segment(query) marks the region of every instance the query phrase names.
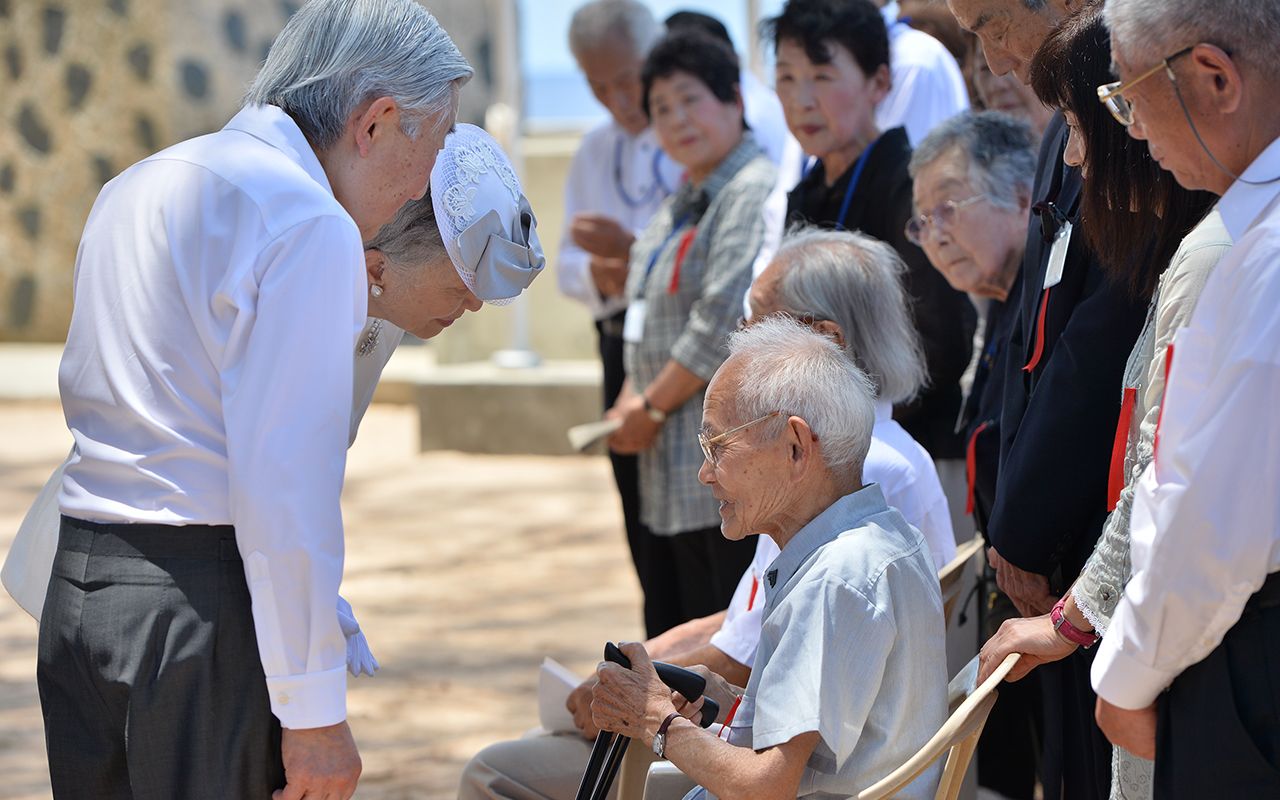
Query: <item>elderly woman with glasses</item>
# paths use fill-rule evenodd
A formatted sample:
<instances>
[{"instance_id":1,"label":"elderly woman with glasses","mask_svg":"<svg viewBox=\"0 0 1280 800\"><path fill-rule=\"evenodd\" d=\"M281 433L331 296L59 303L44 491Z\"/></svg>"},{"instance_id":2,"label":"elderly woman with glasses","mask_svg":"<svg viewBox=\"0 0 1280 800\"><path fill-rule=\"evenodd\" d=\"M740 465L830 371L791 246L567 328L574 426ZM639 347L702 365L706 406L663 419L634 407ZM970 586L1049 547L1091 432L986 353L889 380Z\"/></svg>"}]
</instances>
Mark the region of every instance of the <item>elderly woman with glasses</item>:
<instances>
[{"instance_id":1,"label":"elderly woman with glasses","mask_svg":"<svg viewBox=\"0 0 1280 800\"><path fill-rule=\"evenodd\" d=\"M1002 113L989 111L959 115L937 127L912 155L913 200L920 213L906 222L905 235L922 248L932 264L955 289L968 293L985 311L983 350L961 418L967 441L967 512L974 515L978 528L984 531L994 498L999 451L1000 380L1012 315L1005 302L1021 292L1020 269L1024 252L1035 161L1034 136L1026 124Z\"/></svg>"},{"instance_id":2,"label":"elderly woman with glasses","mask_svg":"<svg viewBox=\"0 0 1280 800\"><path fill-rule=\"evenodd\" d=\"M1107 630L1130 575L1130 523L1137 480L1152 462L1167 368L1166 353L1177 331L1186 325L1210 273L1231 245L1218 211L1210 211L1212 196L1183 189L1156 163L1142 143L1128 137L1123 124L1129 112L1112 89L1097 89L1111 78L1109 38L1100 9L1090 9L1074 16L1047 39L1030 66L1033 87L1048 104L1063 110L1071 130L1064 159L1084 172L1082 215L1093 223L1085 229L1091 246L1113 279L1150 303L1147 320L1129 356L1120 401L1121 410L1110 472L1108 514L1099 543L1078 577L1048 614L1006 622L982 650L984 669L1010 652L1024 652L1015 677L1021 677L1039 664L1059 660L1095 643ZM1111 767L1112 796L1130 799L1151 797L1151 772L1150 753L1134 753L1114 747ZM1145 244L1135 258L1133 242Z\"/></svg>"},{"instance_id":3,"label":"elderly woman with glasses","mask_svg":"<svg viewBox=\"0 0 1280 800\"><path fill-rule=\"evenodd\" d=\"M760 589L765 615L754 667L744 691L711 675L707 691L724 710L728 741L697 726L701 704L678 704L658 678L643 645L624 644L630 670L608 662L600 667L591 710L596 724L650 747L700 785L690 797L806 798L854 796L899 765L934 734L946 715L944 629L938 579L926 542L863 476L875 419L875 387L833 339L785 317L774 316L729 337L729 356L708 387L702 418L702 441L709 452L699 476L720 503L723 536L737 541L756 534L770 537L781 551ZM935 763L898 797L932 798L942 769Z\"/></svg>"}]
</instances>

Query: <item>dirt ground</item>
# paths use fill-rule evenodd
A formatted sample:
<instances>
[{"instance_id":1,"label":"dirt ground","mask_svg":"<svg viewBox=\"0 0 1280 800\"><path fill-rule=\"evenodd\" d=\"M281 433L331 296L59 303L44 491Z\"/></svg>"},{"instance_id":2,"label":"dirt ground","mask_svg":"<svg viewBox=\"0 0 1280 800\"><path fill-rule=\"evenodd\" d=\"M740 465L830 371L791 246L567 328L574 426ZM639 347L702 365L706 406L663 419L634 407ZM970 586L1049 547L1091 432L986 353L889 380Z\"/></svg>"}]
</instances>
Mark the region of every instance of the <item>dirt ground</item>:
<instances>
[{"instance_id":1,"label":"dirt ground","mask_svg":"<svg viewBox=\"0 0 1280 800\"><path fill-rule=\"evenodd\" d=\"M455 797L457 776L468 757L489 741L515 736L536 723L534 696L539 662L547 654L584 673L596 664L604 640L639 637L639 591L631 570L607 461L601 457L559 458L473 456L454 453L418 454L415 410L394 406L373 406L349 457L343 505L348 532L344 594L352 603L383 669L376 677L350 680L349 717L365 763L358 798L389 800ZM35 679L36 625L7 595L0 598L0 799L31 800L50 797ZM59 407L52 403L0 403L0 552L5 552L26 508L70 444Z\"/></svg>"}]
</instances>

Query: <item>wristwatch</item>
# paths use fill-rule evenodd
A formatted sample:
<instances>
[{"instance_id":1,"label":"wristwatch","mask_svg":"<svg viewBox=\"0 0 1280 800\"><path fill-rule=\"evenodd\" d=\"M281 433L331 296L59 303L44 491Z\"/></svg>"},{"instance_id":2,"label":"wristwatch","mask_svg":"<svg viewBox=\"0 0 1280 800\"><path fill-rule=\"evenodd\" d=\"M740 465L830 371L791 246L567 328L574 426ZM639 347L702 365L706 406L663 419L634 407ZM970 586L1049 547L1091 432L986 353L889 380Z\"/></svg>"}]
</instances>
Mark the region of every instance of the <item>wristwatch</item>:
<instances>
[{"instance_id":1,"label":"wristwatch","mask_svg":"<svg viewBox=\"0 0 1280 800\"><path fill-rule=\"evenodd\" d=\"M1050 618L1054 628L1061 636L1070 642L1087 649L1096 644L1100 637L1093 631L1085 632L1078 629L1067 619L1063 611L1066 599L1064 595L1055 605L1050 612Z\"/></svg>"},{"instance_id":2,"label":"wristwatch","mask_svg":"<svg viewBox=\"0 0 1280 800\"><path fill-rule=\"evenodd\" d=\"M643 406L646 413L651 420L658 424L664 424L668 417L667 413L657 408L651 404L647 396L643 396Z\"/></svg>"},{"instance_id":3,"label":"wristwatch","mask_svg":"<svg viewBox=\"0 0 1280 800\"><path fill-rule=\"evenodd\" d=\"M660 759L665 758L666 733L672 721L681 715L677 712L672 712L666 717L653 738L652 749L655 755Z\"/></svg>"}]
</instances>

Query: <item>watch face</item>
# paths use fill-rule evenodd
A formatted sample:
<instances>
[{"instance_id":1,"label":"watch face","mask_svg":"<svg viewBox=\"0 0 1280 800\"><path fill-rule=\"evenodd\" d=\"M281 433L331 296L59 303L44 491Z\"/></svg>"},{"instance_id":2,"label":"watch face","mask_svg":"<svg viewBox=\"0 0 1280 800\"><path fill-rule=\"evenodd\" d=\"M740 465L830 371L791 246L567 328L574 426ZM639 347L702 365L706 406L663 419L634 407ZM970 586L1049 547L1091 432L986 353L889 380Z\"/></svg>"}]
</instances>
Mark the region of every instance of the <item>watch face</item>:
<instances>
[{"instance_id":1,"label":"watch face","mask_svg":"<svg viewBox=\"0 0 1280 800\"><path fill-rule=\"evenodd\" d=\"M665 734L656 734L653 741L653 752L660 758L664 757L665 743Z\"/></svg>"}]
</instances>

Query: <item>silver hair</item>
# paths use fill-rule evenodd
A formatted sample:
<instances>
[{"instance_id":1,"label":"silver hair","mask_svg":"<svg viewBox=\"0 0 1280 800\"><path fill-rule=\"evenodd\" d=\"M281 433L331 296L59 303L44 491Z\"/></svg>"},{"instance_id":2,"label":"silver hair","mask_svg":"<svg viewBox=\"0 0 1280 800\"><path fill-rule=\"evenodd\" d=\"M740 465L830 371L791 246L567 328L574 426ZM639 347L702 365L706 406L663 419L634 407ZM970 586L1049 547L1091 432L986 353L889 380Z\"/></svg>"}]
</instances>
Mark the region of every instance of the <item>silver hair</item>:
<instances>
[{"instance_id":1,"label":"silver hair","mask_svg":"<svg viewBox=\"0 0 1280 800\"><path fill-rule=\"evenodd\" d=\"M578 8L571 19L568 36L571 52L576 56L619 38L628 42L634 47L636 56L644 58L663 34L663 29L647 6L637 0L593 0Z\"/></svg>"},{"instance_id":2,"label":"silver hair","mask_svg":"<svg viewBox=\"0 0 1280 800\"><path fill-rule=\"evenodd\" d=\"M451 112L459 88L474 74L471 67L437 20L414 0L310 0L293 15L273 43L264 64L245 95L244 105L274 104L290 114L316 150L326 150L340 139L351 114L364 102L383 96L392 98L402 111L402 129L415 139L424 120L434 117L434 124L453 124Z\"/></svg>"},{"instance_id":3,"label":"silver hair","mask_svg":"<svg viewBox=\"0 0 1280 800\"><path fill-rule=\"evenodd\" d=\"M1211 5L1199 0L1107 0L1104 14L1118 51L1129 57L1142 56L1144 61L1156 62L1183 47L1199 43L1213 44L1230 53L1233 58L1251 63L1271 80L1280 67L1280 3L1275 0L1216 0Z\"/></svg>"},{"instance_id":4,"label":"silver hair","mask_svg":"<svg viewBox=\"0 0 1280 800\"><path fill-rule=\"evenodd\" d=\"M365 250L378 250L393 264L402 268L417 269L442 258L453 266L436 220L430 192L422 198L406 203L392 220L381 228L365 245Z\"/></svg>"},{"instance_id":5,"label":"silver hair","mask_svg":"<svg viewBox=\"0 0 1280 800\"><path fill-rule=\"evenodd\" d=\"M848 357L871 378L882 401L901 403L915 397L928 381L925 360L902 281L907 268L898 253L888 245L863 233L812 228L794 228L784 237L773 259L786 267L777 289L779 308L795 316L806 315L838 324L843 332Z\"/></svg>"},{"instance_id":6,"label":"silver hair","mask_svg":"<svg viewBox=\"0 0 1280 800\"><path fill-rule=\"evenodd\" d=\"M728 342L729 358L739 369L732 403L745 422L778 411L804 419L816 436L825 465L838 475L860 476L871 441L875 418L875 389L870 379L850 360L832 339L785 317L770 317L730 335ZM780 422L770 426L775 433L783 428Z\"/></svg>"},{"instance_id":7,"label":"silver hair","mask_svg":"<svg viewBox=\"0 0 1280 800\"><path fill-rule=\"evenodd\" d=\"M1016 210L1019 206L1019 199L1030 197L1037 159L1034 135L1028 124L1001 112L985 111L978 113L968 112L954 116L934 128L913 153L909 165L910 176L914 179L920 171L942 158L957 153L966 160L969 176L974 188L998 206Z\"/></svg>"}]
</instances>

